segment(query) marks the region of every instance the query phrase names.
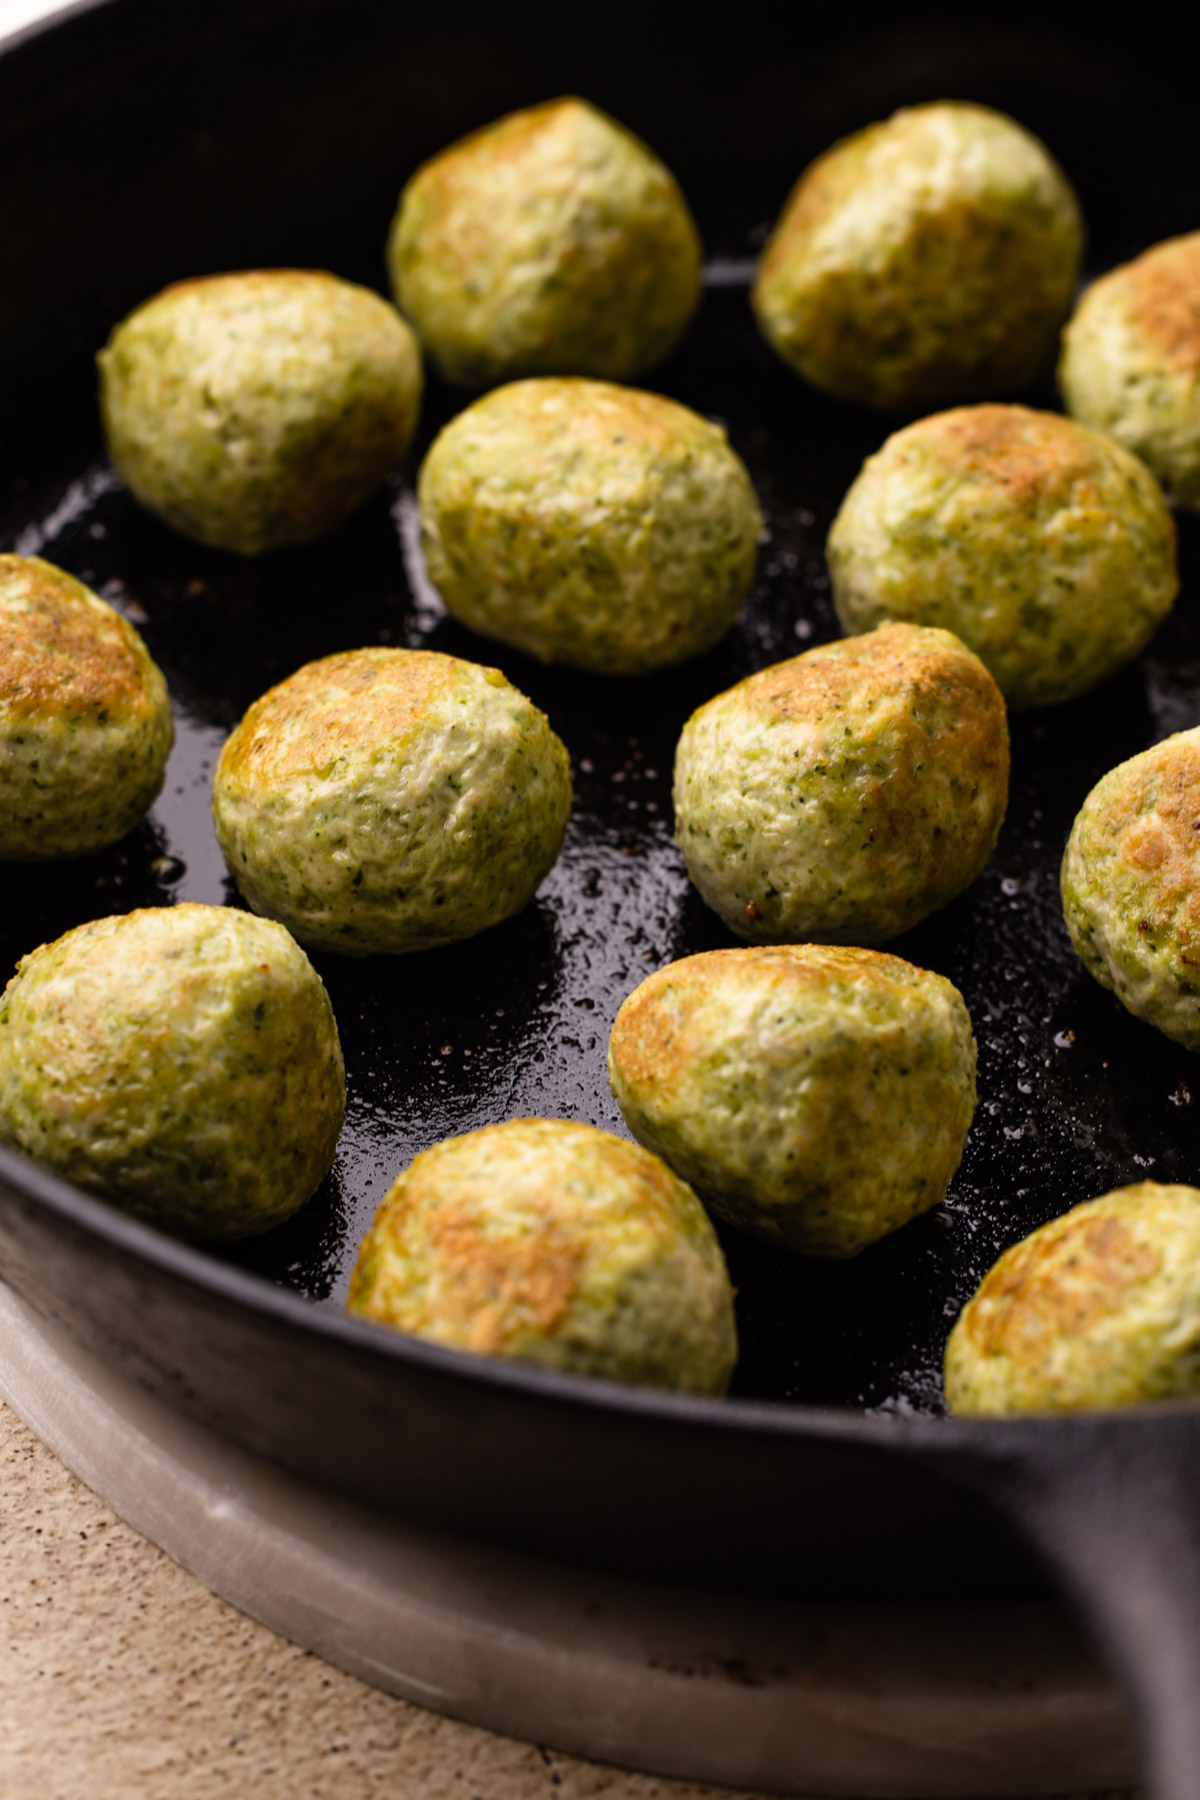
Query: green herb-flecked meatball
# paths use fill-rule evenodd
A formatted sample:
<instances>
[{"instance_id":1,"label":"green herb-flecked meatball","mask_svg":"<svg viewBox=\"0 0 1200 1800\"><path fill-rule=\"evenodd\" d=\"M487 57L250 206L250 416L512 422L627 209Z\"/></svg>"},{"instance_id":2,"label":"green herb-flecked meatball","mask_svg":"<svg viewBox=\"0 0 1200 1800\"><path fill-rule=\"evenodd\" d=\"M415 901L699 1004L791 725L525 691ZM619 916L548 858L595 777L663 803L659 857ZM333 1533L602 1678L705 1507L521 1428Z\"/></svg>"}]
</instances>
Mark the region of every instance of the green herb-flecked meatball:
<instances>
[{"instance_id":1,"label":"green herb-flecked meatball","mask_svg":"<svg viewBox=\"0 0 1200 1800\"><path fill-rule=\"evenodd\" d=\"M676 754L674 788L676 832L692 882L735 934L756 942L807 941L877 944L901 933L954 897L980 873L993 850L1007 803L1009 748L1004 702L983 664L949 632L897 623L766 668L700 707L684 727Z\"/></svg>"},{"instance_id":2,"label":"green herb-flecked meatball","mask_svg":"<svg viewBox=\"0 0 1200 1800\"><path fill-rule=\"evenodd\" d=\"M217 276L174 284L140 307L116 328L99 358L102 412L112 459L137 500L182 534L208 545L249 555L311 541L330 531L374 492L406 448L416 423L421 391L420 359L415 337L395 309L375 293L319 271L269 270Z\"/></svg>"},{"instance_id":3,"label":"green herb-flecked meatball","mask_svg":"<svg viewBox=\"0 0 1200 1800\"><path fill-rule=\"evenodd\" d=\"M701 1393L724 1392L737 1355L732 1290L714 1230L693 1192L650 1152L591 1126L560 1120L524 1119L483 1128L443 1142L418 1156L393 1184L360 1248L347 1302L352 1311L379 1323L450 1347L533 1362L550 1369Z\"/></svg>"},{"instance_id":4,"label":"green herb-flecked meatball","mask_svg":"<svg viewBox=\"0 0 1200 1800\"><path fill-rule=\"evenodd\" d=\"M945 1394L950 1411L963 1414L1006 1414L1113 1406L1200 1393L1200 1189L1145 1181L1078 1205L1008 1250L993 1267L960 1316L946 1347Z\"/></svg>"},{"instance_id":5,"label":"green herb-flecked meatball","mask_svg":"<svg viewBox=\"0 0 1200 1800\"><path fill-rule=\"evenodd\" d=\"M307 958L282 927L231 908L186 903L87 922L24 958L0 1001L0 1130L7 1140L59 1174L152 1224L187 1238L220 1240L261 1233L289 1217L309 1198L331 1165L344 1111L345 1083L337 1029L325 988Z\"/></svg>"},{"instance_id":6,"label":"green herb-flecked meatball","mask_svg":"<svg viewBox=\"0 0 1200 1800\"><path fill-rule=\"evenodd\" d=\"M713 1210L756 1235L813 1256L846 1258L940 1202L960 1160L975 1106L975 1046L966 1005L951 982L895 957L871 950L809 944L711 951L671 963L635 988L617 1014L607 1053L610 1081L629 1130L701 1193Z\"/></svg>"},{"instance_id":7,"label":"green herb-flecked meatball","mask_svg":"<svg viewBox=\"0 0 1200 1800\"><path fill-rule=\"evenodd\" d=\"M950 628L982 659L1012 707L1062 702L1094 687L1138 654L1169 610L1178 590L1174 525L1157 481L1141 461L1111 439L1056 414L988 403L935 415L897 432L868 460L843 502L828 539L828 558L838 616L847 632L864 631L890 618Z\"/></svg>"},{"instance_id":8,"label":"green herb-flecked meatball","mask_svg":"<svg viewBox=\"0 0 1200 1800\"><path fill-rule=\"evenodd\" d=\"M1065 331L1058 376L1068 411L1082 422L1110 434L1145 461L1182 507L1200 510L1200 231L1157 245L1127 265L1115 269L1087 289Z\"/></svg>"},{"instance_id":9,"label":"green herb-flecked meatball","mask_svg":"<svg viewBox=\"0 0 1200 1800\"><path fill-rule=\"evenodd\" d=\"M253 704L222 750L214 781L214 814L218 838L235 881L255 910L282 921L302 943L351 955L409 952L466 938L521 911L556 862L572 801L568 754L542 713L498 671L435 652L373 648L336 654L305 666Z\"/></svg>"},{"instance_id":10,"label":"green herb-flecked meatball","mask_svg":"<svg viewBox=\"0 0 1200 1800\"><path fill-rule=\"evenodd\" d=\"M589 380L542 378L506 385L481 399L445 427L425 459L419 485L423 538L430 575L453 615L469 627L539 657L602 673L638 674L708 650L733 623L753 577L761 520L751 479L720 428L663 396Z\"/></svg>"},{"instance_id":11,"label":"green herb-flecked meatball","mask_svg":"<svg viewBox=\"0 0 1200 1800\"><path fill-rule=\"evenodd\" d=\"M1111 770L1090 792L1073 825L1062 863L1061 890L1065 917L1073 946L1090 973L1132 1013L1193 1050L1200 1050L1200 731L1199 727L1174 735Z\"/></svg>"},{"instance_id":12,"label":"green herb-flecked meatball","mask_svg":"<svg viewBox=\"0 0 1200 1800\"><path fill-rule=\"evenodd\" d=\"M1083 244L1082 218L1072 189L1041 143L1005 115L971 104L944 102L907 109L835 145L808 168L794 190L762 258L752 299L761 328L773 347L807 379L836 397L883 409L912 409L1021 388L1050 358L1074 292Z\"/></svg>"},{"instance_id":13,"label":"green herb-flecked meatball","mask_svg":"<svg viewBox=\"0 0 1200 1800\"><path fill-rule=\"evenodd\" d=\"M566 98L514 113L460 141L425 164L406 185L391 231L387 258L396 299L443 377L461 385L480 388L527 374L574 373L621 379L652 367L672 349L694 312L700 293L701 246L688 207L671 173L638 139L583 100Z\"/></svg>"},{"instance_id":14,"label":"green herb-flecked meatball","mask_svg":"<svg viewBox=\"0 0 1200 1800\"><path fill-rule=\"evenodd\" d=\"M86 855L116 842L141 820L158 794L173 739L172 716L165 681L134 627L75 578L39 558L0 554L0 861L35 861Z\"/></svg>"}]
</instances>

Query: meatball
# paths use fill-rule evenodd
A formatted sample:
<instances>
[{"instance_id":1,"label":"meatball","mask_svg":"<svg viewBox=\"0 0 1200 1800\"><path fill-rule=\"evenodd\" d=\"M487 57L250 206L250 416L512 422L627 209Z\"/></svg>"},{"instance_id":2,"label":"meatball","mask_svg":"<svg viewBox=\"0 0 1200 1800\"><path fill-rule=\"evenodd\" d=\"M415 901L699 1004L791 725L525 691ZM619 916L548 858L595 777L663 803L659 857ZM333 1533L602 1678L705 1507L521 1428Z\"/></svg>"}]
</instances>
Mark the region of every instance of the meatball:
<instances>
[{"instance_id":1,"label":"meatball","mask_svg":"<svg viewBox=\"0 0 1200 1800\"><path fill-rule=\"evenodd\" d=\"M449 381L478 389L525 374L584 374L623 380L665 358L685 329L700 298L701 243L685 201L671 173L641 142L590 104L567 97L510 115L454 144L420 168L404 188L387 247L393 292L440 373Z\"/></svg>"},{"instance_id":2,"label":"meatball","mask_svg":"<svg viewBox=\"0 0 1200 1800\"><path fill-rule=\"evenodd\" d=\"M99 358L102 412L112 460L135 497L177 531L206 545L250 555L317 539L337 525L374 492L401 456L415 428L421 392L420 358L414 335L392 306L374 293L318 271L274 270L229 274L175 284L141 306L116 328Z\"/></svg>"},{"instance_id":3,"label":"meatball","mask_svg":"<svg viewBox=\"0 0 1200 1800\"><path fill-rule=\"evenodd\" d=\"M173 722L165 681L134 627L75 578L42 559L0 554L0 861L35 861L86 855L118 841L142 819L159 792L173 739Z\"/></svg>"},{"instance_id":4,"label":"meatball","mask_svg":"<svg viewBox=\"0 0 1200 1800\"><path fill-rule=\"evenodd\" d=\"M758 942L813 941L872 944L897 936L952 899L980 873L994 848L1007 802L1009 751L1004 701L982 663L949 632L898 624L818 648L754 674L701 707L685 725L676 753L674 787L676 834L693 884L735 935Z\"/></svg>"},{"instance_id":5,"label":"meatball","mask_svg":"<svg viewBox=\"0 0 1200 1800\"><path fill-rule=\"evenodd\" d=\"M417 1157L393 1184L361 1246L350 1288L348 1307L365 1318L447 1346L532 1362L550 1369L701 1393L724 1392L737 1354L732 1291L713 1227L690 1189L649 1152L592 1126L560 1120L524 1119L487 1127L440 1143Z\"/></svg>"},{"instance_id":6,"label":"meatball","mask_svg":"<svg viewBox=\"0 0 1200 1800\"><path fill-rule=\"evenodd\" d=\"M988 404L934 415L895 434L868 460L843 502L828 539L828 557L837 614L847 632L864 631L888 618L950 628L982 659L1012 707L1061 702L1091 689L1138 654L1169 610L1178 590L1174 525L1156 480L1137 458L1110 439L1062 417L1017 406Z\"/></svg>"},{"instance_id":7,"label":"meatball","mask_svg":"<svg viewBox=\"0 0 1200 1800\"><path fill-rule=\"evenodd\" d=\"M846 1258L940 1202L962 1155L975 1104L975 1046L966 1005L951 982L890 955L865 949L807 945L716 950L674 962L645 980L623 1003L613 1027L607 1055L611 1085L631 1133L697 1189L715 1212L758 1236L813 1256Z\"/></svg>"},{"instance_id":8,"label":"meatball","mask_svg":"<svg viewBox=\"0 0 1200 1800\"><path fill-rule=\"evenodd\" d=\"M0 1003L0 1132L11 1143L67 1179L156 1226L186 1238L220 1240L260 1233L288 1218L309 1198L331 1165L345 1109L345 1084L337 1029L326 991L305 955L282 927L234 909L186 903L87 922L23 958Z\"/></svg>"},{"instance_id":9,"label":"meatball","mask_svg":"<svg viewBox=\"0 0 1200 1800\"><path fill-rule=\"evenodd\" d=\"M1005 1414L1113 1406L1200 1393L1200 1189L1145 1181L1085 1202L1032 1233L1001 1256L963 1310L946 1346L945 1395L950 1411L966 1414Z\"/></svg>"},{"instance_id":10,"label":"meatball","mask_svg":"<svg viewBox=\"0 0 1200 1800\"><path fill-rule=\"evenodd\" d=\"M568 754L544 717L499 671L434 652L373 648L336 654L305 666L254 703L222 749L213 786L217 836L236 883L255 910L283 921L300 941L314 948L358 955L415 951L469 937L523 909L558 857L572 800Z\"/></svg>"},{"instance_id":11,"label":"meatball","mask_svg":"<svg viewBox=\"0 0 1200 1800\"><path fill-rule=\"evenodd\" d=\"M602 673L639 674L709 649L733 623L753 577L761 520L750 477L719 427L661 396L588 380L543 378L508 385L478 401L444 428L423 464L418 490L428 571L453 615L475 630L543 659Z\"/></svg>"},{"instance_id":12,"label":"meatball","mask_svg":"<svg viewBox=\"0 0 1200 1800\"><path fill-rule=\"evenodd\" d=\"M764 252L752 297L761 329L776 350L808 380L838 398L885 410L912 409L1021 388L1051 357L1074 292L1083 246L1082 218L1072 189L1041 143L1008 117L977 105L944 102L905 109L833 146L803 173Z\"/></svg>"},{"instance_id":13,"label":"meatball","mask_svg":"<svg viewBox=\"0 0 1200 1800\"><path fill-rule=\"evenodd\" d=\"M1074 822L1061 866L1061 889L1064 913L1073 946L1089 972L1132 1013L1192 1050L1200 1050L1200 730L1199 726L1175 735L1110 770L1090 792Z\"/></svg>"},{"instance_id":14,"label":"meatball","mask_svg":"<svg viewBox=\"0 0 1200 1800\"><path fill-rule=\"evenodd\" d=\"M1112 435L1147 463L1181 506L1200 510L1200 231L1161 244L1095 282L1082 297L1064 335L1059 380L1069 412L1084 423Z\"/></svg>"}]
</instances>

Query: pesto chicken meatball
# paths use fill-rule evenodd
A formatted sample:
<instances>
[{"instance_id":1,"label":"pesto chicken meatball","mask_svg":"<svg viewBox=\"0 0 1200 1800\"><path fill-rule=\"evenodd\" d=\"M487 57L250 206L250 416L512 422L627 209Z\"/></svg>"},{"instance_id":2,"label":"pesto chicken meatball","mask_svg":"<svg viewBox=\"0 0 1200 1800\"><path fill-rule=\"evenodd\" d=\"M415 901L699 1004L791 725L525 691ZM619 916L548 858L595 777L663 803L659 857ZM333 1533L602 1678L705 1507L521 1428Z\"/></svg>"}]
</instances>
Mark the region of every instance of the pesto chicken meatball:
<instances>
[{"instance_id":1,"label":"pesto chicken meatball","mask_svg":"<svg viewBox=\"0 0 1200 1800\"><path fill-rule=\"evenodd\" d=\"M1145 1181L1078 1205L1008 1250L992 1268L954 1326L945 1354L945 1396L952 1413L997 1415L1113 1406L1200 1394L1200 1189Z\"/></svg>"},{"instance_id":2,"label":"pesto chicken meatball","mask_svg":"<svg viewBox=\"0 0 1200 1800\"><path fill-rule=\"evenodd\" d=\"M446 1346L540 1364L543 1368L699 1393L724 1393L737 1355L732 1293L722 1253L708 1218L691 1190L648 1151L590 1126L561 1120L524 1119L487 1127L440 1143L417 1157L393 1184L360 1248L350 1287L348 1307L364 1318Z\"/></svg>"},{"instance_id":3,"label":"pesto chicken meatball","mask_svg":"<svg viewBox=\"0 0 1200 1800\"><path fill-rule=\"evenodd\" d=\"M1007 803L1009 748L1004 702L983 665L949 632L896 623L859 637L822 646L754 674L701 707L684 726L676 754L674 782L676 833L693 884L736 936L762 943L812 941L871 945L899 935L953 898L981 872L994 847Z\"/></svg>"},{"instance_id":4,"label":"pesto chicken meatball","mask_svg":"<svg viewBox=\"0 0 1200 1800\"><path fill-rule=\"evenodd\" d=\"M469 937L523 909L559 855L571 801L568 755L545 718L499 671L434 652L373 648L341 653L307 665L255 702L225 744L216 771L213 806L217 835L234 879L254 910L281 921L310 947L356 955L417 951Z\"/></svg>"},{"instance_id":5,"label":"pesto chicken meatball","mask_svg":"<svg viewBox=\"0 0 1200 1800\"><path fill-rule=\"evenodd\" d=\"M115 329L99 360L103 418L112 460L134 496L175 530L204 544L250 556L316 539L340 523L376 490L406 448L416 423L421 391L420 357L414 335L392 306L374 293L321 272L268 269L176 283L142 305Z\"/></svg>"},{"instance_id":6,"label":"pesto chicken meatball","mask_svg":"<svg viewBox=\"0 0 1200 1800\"><path fill-rule=\"evenodd\" d=\"M691 1184L719 1215L767 1240L813 1256L846 1258L940 1202L961 1158L975 1105L975 1046L966 1005L951 982L893 956L865 949L807 945L716 950L674 962L644 981L623 1003L613 1027L607 1056L611 1085L631 1133Z\"/></svg>"},{"instance_id":7,"label":"pesto chicken meatball","mask_svg":"<svg viewBox=\"0 0 1200 1800\"><path fill-rule=\"evenodd\" d=\"M423 540L429 572L452 615L473 629L542 659L601 673L639 674L709 649L733 623L753 577L761 519L751 479L720 427L661 396L589 380L544 378L511 384L484 397L451 422L434 442L421 471L419 490Z\"/></svg>"},{"instance_id":8,"label":"pesto chicken meatball","mask_svg":"<svg viewBox=\"0 0 1200 1800\"><path fill-rule=\"evenodd\" d=\"M1073 946L1089 972L1133 1014L1193 1050L1200 1050L1200 731L1199 727L1175 735L1114 768L1092 789L1074 822L1062 862L1061 889L1064 913Z\"/></svg>"},{"instance_id":9,"label":"pesto chicken meatball","mask_svg":"<svg viewBox=\"0 0 1200 1800\"><path fill-rule=\"evenodd\" d=\"M24 957L0 1001L0 1134L51 1170L151 1224L188 1239L221 1240L262 1233L291 1215L309 1198L331 1165L345 1107L344 1072L336 1025L325 988L303 952L282 927L230 908L187 903L92 921Z\"/></svg>"},{"instance_id":10,"label":"pesto chicken meatball","mask_svg":"<svg viewBox=\"0 0 1200 1800\"><path fill-rule=\"evenodd\" d=\"M951 629L981 658L1014 708L1062 702L1093 688L1138 654L1170 609L1178 589L1174 525L1156 479L1136 457L1108 438L1060 416L1013 405L988 404L936 414L893 435L867 463L848 492L829 535L828 558L837 614L847 632L865 631L889 618Z\"/></svg>"},{"instance_id":11,"label":"pesto chicken meatball","mask_svg":"<svg viewBox=\"0 0 1200 1800\"><path fill-rule=\"evenodd\" d=\"M1110 434L1143 459L1181 506L1200 510L1200 231L1155 246L1130 263L1110 272L1087 289L1065 331L1058 376L1068 411L1089 426Z\"/></svg>"},{"instance_id":12,"label":"pesto chicken meatball","mask_svg":"<svg viewBox=\"0 0 1200 1800\"><path fill-rule=\"evenodd\" d=\"M440 373L449 381L477 389L527 374L574 373L621 379L650 368L674 347L699 301L701 250L698 234L676 180L644 144L598 110L578 98L565 98L510 115L454 144L420 168L403 191L389 240L388 261L394 294Z\"/></svg>"},{"instance_id":13,"label":"pesto chicken meatball","mask_svg":"<svg viewBox=\"0 0 1200 1800\"><path fill-rule=\"evenodd\" d=\"M803 173L763 254L752 298L761 328L773 347L809 381L838 398L885 410L905 410L1021 388L1050 359L1073 296L1083 245L1082 219L1073 190L1042 144L1008 117L977 105L943 102L900 111L835 145Z\"/></svg>"},{"instance_id":14,"label":"pesto chicken meatball","mask_svg":"<svg viewBox=\"0 0 1200 1800\"><path fill-rule=\"evenodd\" d=\"M87 855L118 841L141 820L158 794L173 739L172 715L165 680L135 628L75 578L40 558L0 554L0 861L36 861Z\"/></svg>"}]
</instances>

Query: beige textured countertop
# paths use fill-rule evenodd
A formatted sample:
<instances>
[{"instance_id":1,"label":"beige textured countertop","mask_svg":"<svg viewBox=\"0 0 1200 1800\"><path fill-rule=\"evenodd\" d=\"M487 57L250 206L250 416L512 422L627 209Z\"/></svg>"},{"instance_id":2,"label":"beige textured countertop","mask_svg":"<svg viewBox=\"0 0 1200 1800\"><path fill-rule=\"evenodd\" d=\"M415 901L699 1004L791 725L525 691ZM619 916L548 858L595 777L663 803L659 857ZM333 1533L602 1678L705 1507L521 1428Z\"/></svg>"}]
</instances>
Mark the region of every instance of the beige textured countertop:
<instances>
[{"instance_id":1,"label":"beige textured countertop","mask_svg":"<svg viewBox=\"0 0 1200 1800\"><path fill-rule=\"evenodd\" d=\"M0 1792L6 1800L309 1800L591 1800L738 1800L727 1791L625 1773L526 1746L438 1717L368 1687L295 1648L217 1599L124 1524L61 1465L4 1406L0 1405ZM1125 1792L1101 1800L1132 1800Z\"/></svg>"},{"instance_id":2,"label":"beige textured countertop","mask_svg":"<svg viewBox=\"0 0 1200 1800\"><path fill-rule=\"evenodd\" d=\"M449 1721L370 1688L297 1649L226 1605L125 1525L60 1465L4 1405L0 1407L0 1792L6 1800L325 1800L593 1800L720 1800L716 1790L591 1766Z\"/></svg>"}]
</instances>

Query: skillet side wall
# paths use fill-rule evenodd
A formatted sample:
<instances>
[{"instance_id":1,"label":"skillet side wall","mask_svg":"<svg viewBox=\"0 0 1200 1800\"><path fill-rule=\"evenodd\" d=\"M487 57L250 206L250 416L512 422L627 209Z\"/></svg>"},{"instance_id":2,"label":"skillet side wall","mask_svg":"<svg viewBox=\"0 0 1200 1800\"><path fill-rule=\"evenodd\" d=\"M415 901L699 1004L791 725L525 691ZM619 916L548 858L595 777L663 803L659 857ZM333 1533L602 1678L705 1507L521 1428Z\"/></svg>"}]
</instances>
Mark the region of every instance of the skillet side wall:
<instances>
[{"instance_id":1,"label":"skillet side wall","mask_svg":"<svg viewBox=\"0 0 1200 1800\"><path fill-rule=\"evenodd\" d=\"M515 105L579 87L649 139L682 178L713 254L745 256L747 224L773 216L803 161L841 133L906 101L970 90L1073 150L1068 169L1096 226L1092 251L1103 265L1170 229L1182 208L1200 219L1200 174L1190 174L1189 97L1165 47L1123 35L1106 42L1077 9L1010 9L994 28L932 9L893 26L884 6L861 6L849 31L824 8L793 8L785 39L742 28L698 29L694 10L609 8L600 34L543 5L509 9L499 38L494 9L464 4L444 32L413 7L352 3L165 8L155 0L116 0L18 45L0 61L0 188L6 230L0 300L0 477L81 465L98 452L91 356L116 318L166 281L203 270L280 262L324 267L381 286L383 228L404 175L453 136ZM185 1250L157 1258L124 1223L35 1176L0 1184L0 1270L20 1294L126 1376L253 1449L344 1490L503 1539L604 1561L844 1592L980 1592L1022 1585L1029 1574L992 1518L889 1453L905 1445L903 1420L864 1420L853 1433L798 1410L763 1428L737 1426L731 1410L577 1403L533 1384L380 1345L361 1331L307 1329L300 1314L255 1301L253 1283Z\"/></svg>"},{"instance_id":2,"label":"skillet side wall","mask_svg":"<svg viewBox=\"0 0 1200 1800\"><path fill-rule=\"evenodd\" d=\"M511 1384L490 1368L480 1380L473 1359L385 1341L372 1328L341 1320L333 1332L313 1332L290 1295L274 1306L246 1305L241 1271L221 1271L208 1282L190 1277L191 1254L121 1219L107 1235L85 1216L99 1207L35 1169L23 1194L0 1171L0 1271L36 1313L64 1329L107 1366L202 1423L313 1480L447 1528L578 1561L657 1575L820 1596L959 1598L1031 1592L1037 1577L1001 1522L899 1456L905 1435L896 1422L810 1416L808 1436L783 1408L762 1408L723 1431L717 1406L647 1395L538 1377ZM947 1428L926 1426L950 1448Z\"/></svg>"}]
</instances>

